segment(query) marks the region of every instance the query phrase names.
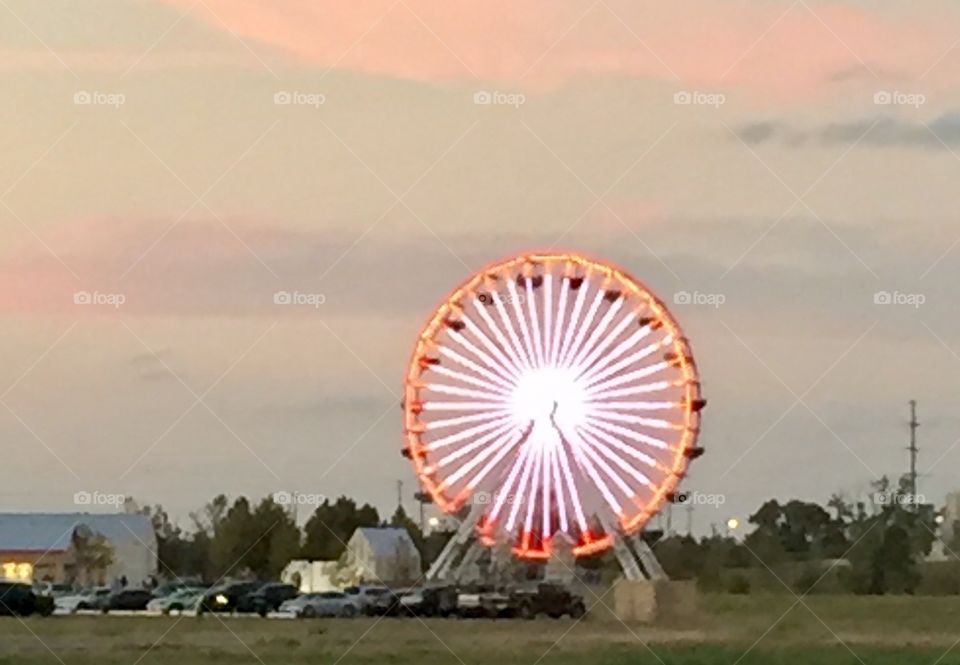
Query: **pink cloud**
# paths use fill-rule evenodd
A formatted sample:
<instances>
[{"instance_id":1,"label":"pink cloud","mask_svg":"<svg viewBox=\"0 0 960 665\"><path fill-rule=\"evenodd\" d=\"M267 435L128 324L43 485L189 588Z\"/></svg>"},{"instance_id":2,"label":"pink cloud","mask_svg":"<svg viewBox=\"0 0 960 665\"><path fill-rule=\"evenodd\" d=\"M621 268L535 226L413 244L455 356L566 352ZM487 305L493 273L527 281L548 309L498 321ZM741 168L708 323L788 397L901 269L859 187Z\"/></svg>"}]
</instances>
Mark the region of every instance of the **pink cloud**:
<instances>
[{"instance_id":1,"label":"pink cloud","mask_svg":"<svg viewBox=\"0 0 960 665\"><path fill-rule=\"evenodd\" d=\"M261 42L313 67L335 67L427 81L470 80L472 76L524 87L552 86L587 74L644 76L673 80L675 74L684 84L739 85L755 92L781 97L808 96L831 79L854 70L919 77L948 51L960 24L957 14L931 8L908 19L840 5L768 3L750 5L681 0L669 3L638 3L627 0L612 0L592 6L592 1L531 0L466 3L447 0L412 0L396 4L391 0L346 3L317 0L291 0L281 3L264 0L209 0L193 14L249 40ZM161 0L185 10L194 4L192 0ZM943 62L937 70L945 75L951 68Z\"/></svg>"}]
</instances>

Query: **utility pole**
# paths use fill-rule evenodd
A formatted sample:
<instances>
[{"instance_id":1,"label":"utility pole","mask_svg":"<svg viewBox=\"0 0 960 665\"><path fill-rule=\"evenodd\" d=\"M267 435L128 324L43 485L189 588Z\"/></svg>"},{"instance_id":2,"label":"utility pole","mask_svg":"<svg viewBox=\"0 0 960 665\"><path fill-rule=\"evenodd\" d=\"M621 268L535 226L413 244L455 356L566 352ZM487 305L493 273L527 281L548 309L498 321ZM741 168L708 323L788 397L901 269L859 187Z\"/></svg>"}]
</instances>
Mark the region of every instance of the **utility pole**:
<instances>
[{"instance_id":1,"label":"utility pole","mask_svg":"<svg viewBox=\"0 0 960 665\"><path fill-rule=\"evenodd\" d=\"M918 451L917 442L917 430L920 424L917 419L917 415L916 410L917 404L916 400L909 401L911 416L909 424L910 430L910 444L908 449L910 453L910 462L909 481L911 496L911 503L915 513L918 509L918 493L916 464Z\"/></svg>"}]
</instances>

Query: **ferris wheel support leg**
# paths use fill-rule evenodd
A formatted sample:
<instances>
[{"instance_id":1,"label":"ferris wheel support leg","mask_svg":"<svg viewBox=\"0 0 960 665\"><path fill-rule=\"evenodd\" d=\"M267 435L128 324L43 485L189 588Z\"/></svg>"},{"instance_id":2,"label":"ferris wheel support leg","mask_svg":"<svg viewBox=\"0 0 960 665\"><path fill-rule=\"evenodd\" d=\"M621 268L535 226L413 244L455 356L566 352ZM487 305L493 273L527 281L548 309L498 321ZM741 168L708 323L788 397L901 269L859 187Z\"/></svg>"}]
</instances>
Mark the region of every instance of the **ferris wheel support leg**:
<instances>
[{"instance_id":1,"label":"ferris wheel support leg","mask_svg":"<svg viewBox=\"0 0 960 665\"><path fill-rule=\"evenodd\" d=\"M643 539L641 533L627 535L620 533L614 539L613 549L626 579L632 581L645 580L656 581L669 579L652 549Z\"/></svg>"},{"instance_id":2,"label":"ferris wheel support leg","mask_svg":"<svg viewBox=\"0 0 960 665\"><path fill-rule=\"evenodd\" d=\"M459 556L468 548L475 538L476 525L483 511L483 506L475 505L468 516L461 524L458 530L447 543L427 572L426 581L444 580L450 576L450 571Z\"/></svg>"}]
</instances>

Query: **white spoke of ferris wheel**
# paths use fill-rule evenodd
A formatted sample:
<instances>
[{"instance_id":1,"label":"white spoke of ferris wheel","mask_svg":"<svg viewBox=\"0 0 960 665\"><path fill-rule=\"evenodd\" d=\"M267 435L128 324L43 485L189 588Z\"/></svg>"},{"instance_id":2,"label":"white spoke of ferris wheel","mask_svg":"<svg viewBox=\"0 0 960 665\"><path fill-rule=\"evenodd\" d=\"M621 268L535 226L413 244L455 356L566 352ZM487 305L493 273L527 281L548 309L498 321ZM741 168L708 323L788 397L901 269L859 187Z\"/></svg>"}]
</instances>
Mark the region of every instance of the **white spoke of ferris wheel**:
<instances>
[{"instance_id":1,"label":"white spoke of ferris wheel","mask_svg":"<svg viewBox=\"0 0 960 665\"><path fill-rule=\"evenodd\" d=\"M480 411L489 412L496 409L500 404L488 402L464 401L454 401L450 402L442 401L426 401L422 407L423 411L464 411L468 412L475 411Z\"/></svg>"},{"instance_id":2,"label":"white spoke of ferris wheel","mask_svg":"<svg viewBox=\"0 0 960 665\"><path fill-rule=\"evenodd\" d=\"M678 430L684 429L684 425L678 425L672 422L662 419L657 419L647 418L630 414L625 414L614 411L589 409L589 414L609 421L640 425L655 429Z\"/></svg>"},{"instance_id":3,"label":"white spoke of ferris wheel","mask_svg":"<svg viewBox=\"0 0 960 665\"><path fill-rule=\"evenodd\" d=\"M485 446L491 441L511 432L517 428L515 422L506 422L505 424L477 438L466 445L458 447L457 449L438 460L434 466L439 469ZM465 471L466 465L448 478L448 482L452 484L461 477L459 474L468 472L469 468Z\"/></svg>"},{"instance_id":4,"label":"white spoke of ferris wheel","mask_svg":"<svg viewBox=\"0 0 960 665\"><path fill-rule=\"evenodd\" d=\"M589 401L597 401L620 397L626 397L664 391L682 384L671 381L658 381L653 383L639 385L625 388L609 390L598 392L590 392Z\"/></svg>"},{"instance_id":5,"label":"white spoke of ferris wheel","mask_svg":"<svg viewBox=\"0 0 960 665\"><path fill-rule=\"evenodd\" d=\"M537 446L528 440L527 446L530 446L530 451L526 458L520 480L518 486L518 496L514 498L505 527L508 532L512 531L522 502L521 497L525 498L522 493L528 482L534 459L535 459Z\"/></svg>"},{"instance_id":6,"label":"white spoke of ferris wheel","mask_svg":"<svg viewBox=\"0 0 960 665\"><path fill-rule=\"evenodd\" d=\"M652 343L635 352L615 363L611 364L606 363L587 372L580 380L589 386L603 380L621 370L651 355L671 342L672 338L668 336L661 340ZM599 369L605 365L605 369Z\"/></svg>"},{"instance_id":7,"label":"white spoke of ferris wheel","mask_svg":"<svg viewBox=\"0 0 960 665\"><path fill-rule=\"evenodd\" d=\"M454 434L429 442L426 446L427 451L434 451L447 446L500 427L512 420L512 416L505 415L498 418L492 418L486 423L462 430Z\"/></svg>"},{"instance_id":8,"label":"white spoke of ferris wheel","mask_svg":"<svg viewBox=\"0 0 960 665\"><path fill-rule=\"evenodd\" d=\"M504 327L512 343L517 358L521 360L523 367L528 370L532 368L531 360L526 354L517 332L507 311L503 303L503 298L498 295L494 292L490 292L493 299L494 305L497 310Z\"/></svg>"},{"instance_id":9,"label":"white spoke of ferris wheel","mask_svg":"<svg viewBox=\"0 0 960 665\"><path fill-rule=\"evenodd\" d=\"M430 382L423 385L427 389L441 394L465 397L472 397L482 399L486 399L495 404L500 403L509 403L509 397L504 395L462 387Z\"/></svg>"},{"instance_id":10,"label":"white spoke of ferris wheel","mask_svg":"<svg viewBox=\"0 0 960 665\"><path fill-rule=\"evenodd\" d=\"M580 431L581 439L594 448L597 452L601 453L618 467L639 483L655 491L656 487L648 477L641 473L633 466L629 464L609 447L605 444L597 439L589 432L584 429Z\"/></svg>"},{"instance_id":11,"label":"white spoke of ferris wheel","mask_svg":"<svg viewBox=\"0 0 960 665\"><path fill-rule=\"evenodd\" d=\"M514 484L522 470L525 468L527 459L532 455L532 447L528 435L520 449L520 453L514 460L507 478L506 482L496 491L494 503L489 515L490 521L495 521L513 489Z\"/></svg>"},{"instance_id":12,"label":"white spoke of ferris wheel","mask_svg":"<svg viewBox=\"0 0 960 665\"><path fill-rule=\"evenodd\" d=\"M573 372L575 376L580 376L598 360L600 356L615 339L622 333L625 328L636 320L637 316L635 312L630 312L624 316L599 344L594 345L588 354L584 357L575 361L573 365ZM609 363L611 353L606 355L603 360Z\"/></svg>"},{"instance_id":13,"label":"white spoke of ferris wheel","mask_svg":"<svg viewBox=\"0 0 960 665\"><path fill-rule=\"evenodd\" d=\"M561 331L565 317L569 286L569 280L565 277L561 277L561 288L557 313L557 317L553 333L550 354L550 365L555 367L557 366L561 343Z\"/></svg>"},{"instance_id":14,"label":"white spoke of ferris wheel","mask_svg":"<svg viewBox=\"0 0 960 665\"><path fill-rule=\"evenodd\" d=\"M501 385L508 389L513 389L512 385L501 377L489 371L470 359L464 356L458 352L445 346L438 346L438 352L442 355L447 357L487 378L493 382Z\"/></svg>"},{"instance_id":15,"label":"white spoke of ferris wheel","mask_svg":"<svg viewBox=\"0 0 960 665\"><path fill-rule=\"evenodd\" d=\"M648 366L608 380L598 384L588 386L587 392L588 396L592 398L601 392L619 385L652 375L670 366L669 362L661 361Z\"/></svg>"},{"instance_id":16,"label":"white spoke of ferris wheel","mask_svg":"<svg viewBox=\"0 0 960 665\"><path fill-rule=\"evenodd\" d=\"M652 469L657 470L661 468L655 459L644 453L612 436L607 432L589 423L585 423L582 428L613 448L618 450L648 466Z\"/></svg>"},{"instance_id":17,"label":"white spoke of ferris wheel","mask_svg":"<svg viewBox=\"0 0 960 665\"><path fill-rule=\"evenodd\" d=\"M597 411L658 411L663 410L678 409L683 407L683 403L674 401L641 401L619 402L612 402L604 400L588 400L584 404L588 410Z\"/></svg>"},{"instance_id":18,"label":"white spoke of ferris wheel","mask_svg":"<svg viewBox=\"0 0 960 665\"><path fill-rule=\"evenodd\" d=\"M458 469L444 481L446 485L451 485L459 481L493 454L497 452L500 459L511 450L516 442L517 430L514 426L505 431L501 430L495 442L490 444L478 455ZM467 483L467 488L472 489L482 478L482 474L477 474L476 478Z\"/></svg>"},{"instance_id":19,"label":"white spoke of ferris wheel","mask_svg":"<svg viewBox=\"0 0 960 665\"><path fill-rule=\"evenodd\" d=\"M562 450L552 449L550 456L551 468L553 476L553 484L555 488L557 498L559 519L560 519L560 528L562 532L568 532L568 525L566 501L564 495L563 486L561 481L559 457L566 454Z\"/></svg>"},{"instance_id":20,"label":"white spoke of ferris wheel","mask_svg":"<svg viewBox=\"0 0 960 665\"><path fill-rule=\"evenodd\" d=\"M534 351L529 329L520 304L520 296L514 279L510 279L507 283L508 290L512 301L512 307L520 329L526 352L532 367L536 367L536 358Z\"/></svg>"},{"instance_id":21,"label":"white spoke of ferris wheel","mask_svg":"<svg viewBox=\"0 0 960 665\"><path fill-rule=\"evenodd\" d=\"M524 492L524 496L528 497L528 502L526 516L524 522L524 533L532 533L534 511L538 498L538 491L540 487L540 476L544 462L543 458L544 448L543 444L536 447L533 463L531 467L530 488L529 493Z\"/></svg>"},{"instance_id":22,"label":"white spoke of ferris wheel","mask_svg":"<svg viewBox=\"0 0 960 665\"><path fill-rule=\"evenodd\" d=\"M566 354L561 358L560 362L562 366L570 366L570 361L578 354L580 346L587 332L591 326L601 303L603 302L604 296L602 289L598 289L595 297L577 330L575 337Z\"/></svg>"},{"instance_id":23,"label":"white spoke of ferris wheel","mask_svg":"<svg viewBox=\"0 0 960 665\"><path fill-rule=\"evenodd\" d=\"M670 448L669 444L661 440L623 427L591 415L586 415L587 421L611 433L618 434L631 440L651 446L655 448L666 450Z\"/></svg>"},{"instance_id":24,"label":"white spoke of ferris wheel","mask_svg":"<svg viewBox=\"0 0 960 665\"><path fill-rule=\"evenodd\" d=\"M566 354L572 341L579 320L579 316L585 302L589 282L584 278L578 290L570 320L564 334L562 347L559 356L553 366L560 366L563 358Z\"/></svg>"},{"instance_id":25,"label":"white spoke of ferris wheel","mask_svg":"<svg viewBox=\"0 0 960 665\"><path fill-rule=\"evenodd\" d=\"M478 298L474 297L474 303L475 307L480 313L488 327L493 333L495 338L501 346L503 351L510 359L519 374L522 374L524 370L527 366L521 358L522 354L518 355L514 348L505 336L503 331L490 314L486 305L480 302Z\"/></svg>"},{"instance_id":26,"label":"white spoke of ferris wheel","mask_svg":"<svg viewBox=\"0 0 960 665\"><path fill-rule=\"evenodd\" d=\"M553 452L553 447L551 446L544 451L541 468L542 474L542 503L543 507L542 526L542 533L544 539L548 538L551 534L550 530L551 526L550 496L551 490L551 479Z\"/></svg>"},{"instance_id":27,"label":"white spoke of ferris wheel","mask_svg":"<svg viewBox=\"0 0 960 665\"><path fill-rule=\"evenodd\" d=\"M595 346L598 339L606 330L624 304L625 299L621 296L609 306L597 325L586 339L579 351L568 362L569 367L577 367Z\"/></svg>"},{"instance_id":28,"label":"white spoke of ferris wheel","mask_svg":"<svg viewBox=\"0 0 960 665\"><path fill-rule=\"evenodd\" d=\"M505 370L502 364L493 359L484 351L468 340L461 334L457 332L450 332L450 337L457 342L470 351L495 373L508 382L514 380L510 373Z\"/></svg>"},{"instance_id":29,"label":"white spoke of ferris wheel","mask_svg":"<svg viewBox=\"0 0 960 665\"><path fill-rule=\"evenodd\" d=\"M553 275L547 268L543 278L543 286L544 290L543 307L544 325L543 329L544 347L544 356L542 364L549 364L552 341L551 333L552 329L553 299Z\"/></svg>"},{"instance_id":30,"label":"white spoke of ferris wheel","mask_svg":"<svg viewBox=\"0 0 960 665\"><path fill-rule=\"evenodd\" d=\"M433 431L475 422L488 421L493 417L499 415L506 415L510 413L509 409L505 408L501 408L494 411L465 416L461 416L453 418L436 420L424 423L425 431Z\"/></svg>"},{"instance_id":31,"label":"white spoke of ferris wheel","mask_svg":"<svg viewBox=\"0 0 960 665\"><path fill-rule=\"evenodd\" d=\"M531 320L531 325L534 348L536 352L536 359L538 366L542 367L544 364L544 356L542 340L539 319L532 284L532 278L526 278L526 295L529 315Z\"/></svg>"},{"instance_id":32,"label":"white spoke of ferris wheel","mask_svg":"<svg viewBox=\"0 0 960 665\"><path fill-rule=\"evenodd\" d=\"M613 495L609 488L583 451L587 446L583 445L577 441L571 441L570 446L578 465L586 474L598 489L613 511L620 518L623 514L623 510L619 503Z\"/></svg>"},{"instance_id":33,"label":"white spoke of ferris wheel","mask_svg":"<svg viewBox=\"0 0 960 665\"><path fill-rule=\"evenodd\" d=\"M588 532L588 526L583 512L582 505L574 478L570 467L568 455L566 448L572 446L561 437L561 447L557 452L559 463L563 472L563 477L567 484L568 491L573 505L578 524L580 528L581 532Z\"/></svg>"},{"instance_id":34,"label":"white spoke of ferris wheel","mask_svg":"<svg viewBox=\"0 0 960 665\"><path fill-rule=\"evenodd\" d=\"M437 364L430 367L430 370L439 374L479 387L488 389L506 396L510 396L510 391L491 382L482 380L477 378Z\"/></svg>"},{"instance_id":35,"label":"white spoke of ferris wheel","mask_svg":"<svg viewBox=\"0 0 960 665\"><path fill-rule=\"evenodd\" d=\"M523 437L523 432L518 429L513 433L513 440L507 445L503 446L483 468L479 473L472 477L466 486L469 490L473 490L503 459ZM489 456L489 452L493 452L492 447L478 456L482 460Z\"/></svg>"},{"instance_id":36,"label":"white spoke of ferris wheel","mask_svg":"<svg viewBox=\"0 0 960 665\"><path fill-rule=\"evenodd\" d=\"M625 496L629 497L633 495L634 491L623 479L606 461L598 452L583 439L579 432L574 431L572 434L577 440L582 452L592 460L613 482Z\"/></svg>"},{"instance_id":37,"label":"white spoke of ferris wheel","mask_svg":"<svg viewBox=\"0 0 960 665\"><path fill-rule=\"evenodd\" d=\"M476 336L487 349L491 352L507 371L510 376L515 380L519 378L521 371L519 367L515 366L512 361L508 358L498 346L494 344L479 326L469 317L464 314L461 317L461 321L465 324L466 328Z\"/></svg>"},{"instance_id":38,"label":"white spoke of ferris wheel","mask_svg":"<svg viewBox=\"0 0 960 665\"><path fill-rule=\"evenodd\" d=\"M606 354L601 363L595 366L591 367L592 361L583 364L583 372L579 377L581 378L589 373L593 373L616 360L626 351L635 347L637 343L649 334L653 330L647 325L640 328L619 344L612 350Z\"/></svg>"}]
</instances>

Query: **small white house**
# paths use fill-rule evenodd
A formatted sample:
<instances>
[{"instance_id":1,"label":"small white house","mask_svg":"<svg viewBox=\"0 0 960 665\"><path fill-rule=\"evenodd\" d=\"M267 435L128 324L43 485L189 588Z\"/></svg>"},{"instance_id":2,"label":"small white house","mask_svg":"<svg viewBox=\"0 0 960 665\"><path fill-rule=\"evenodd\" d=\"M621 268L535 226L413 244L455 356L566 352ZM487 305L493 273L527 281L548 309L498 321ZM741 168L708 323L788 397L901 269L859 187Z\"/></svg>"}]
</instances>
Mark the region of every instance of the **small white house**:
<instances>
[{"instance_id":1,"label":"small white house","mask_svg":"<svg viewBox=\"0 0 960 665\"><path fill-rule=\"evenodd\" d=\"M408 532L404 528L388 527L384 528L357 528L347 543L347 549L341 559L341 568L350 571L355 582L382 583L391 583L408 582L418 579L422 575L420 554Z\"/></svg>"},{"instance_id":2,"label":"small white house","mask_svg":"<svg viewBox=\"0 0 960 665\"><path fill-rule=\"evenodd\" d=\"M338 567L338 561L324 561L292 560L281 573L281 581L298 587L302 593L311 593L335 590L339 588L336 583Z\"/></svg>"}]
</instances>

